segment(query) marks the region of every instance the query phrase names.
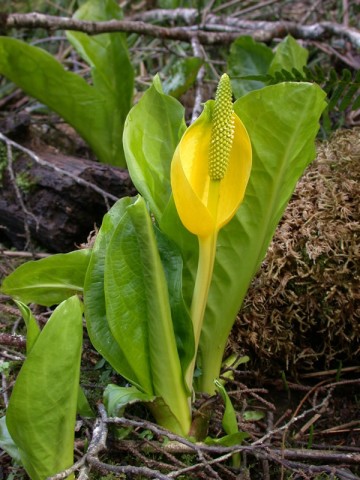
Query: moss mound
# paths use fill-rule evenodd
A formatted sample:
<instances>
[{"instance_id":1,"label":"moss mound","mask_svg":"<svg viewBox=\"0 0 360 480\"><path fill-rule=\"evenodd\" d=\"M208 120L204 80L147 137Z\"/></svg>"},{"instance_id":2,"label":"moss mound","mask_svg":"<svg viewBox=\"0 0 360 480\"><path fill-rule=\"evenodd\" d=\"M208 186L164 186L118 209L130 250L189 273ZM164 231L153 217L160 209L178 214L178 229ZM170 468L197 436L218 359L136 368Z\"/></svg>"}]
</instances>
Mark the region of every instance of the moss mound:
<instances>
[{"instance_id":1,"label":"moss mound","mask_svg":"<svg viewBox=\"0 0 360 480\"><path fill-rule=\"evenodd\" d=\"M337 366L340 360L345 364L358 362L360 352L360 127L349 130L337 131L330 140L319 145L317 158L307 170L298 185L276 233L260 271L252 284L233 330L230 345L231 350L245 349L250 355L255 366L268 370L289 370L293 373L315 368L326 368Z\"/></svg>"}]
</instances>

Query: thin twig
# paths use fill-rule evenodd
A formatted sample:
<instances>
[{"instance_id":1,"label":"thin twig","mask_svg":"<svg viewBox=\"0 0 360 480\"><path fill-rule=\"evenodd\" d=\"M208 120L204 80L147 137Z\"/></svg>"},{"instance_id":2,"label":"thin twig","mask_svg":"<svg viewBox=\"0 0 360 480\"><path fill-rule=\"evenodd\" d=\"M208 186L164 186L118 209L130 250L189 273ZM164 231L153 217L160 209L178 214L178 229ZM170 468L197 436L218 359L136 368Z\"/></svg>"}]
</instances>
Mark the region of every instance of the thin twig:
<instances>
[{"instance_id":1,"label":"thin twig","mask_svg":"<svg viewBox=\"0 0 360 480\"><path fill-rule=\"evenodd\" d=\"M16 258L36 258L40 259L41 258L45 258L51 255L51 254L39 252L33 253L25 251L21 251L5 250L0 249L0 255Z\"/></svg>"},{"instance_id":2,"label":"thin twig","mask_svg":"<svg viewBox=\"0 0 360 480\"><path fill-rule=\"evenodd\" d=\"M327 405L332 393L332 388L326 396L320 403L296 416L293 416L286 424L271 431L267 433L262 437L254 442L252 446L263 444L270 438L274 435L281 432L288 430L290 426L305 417L311 413L315 412L320 409Z\"/></svg>"},{"instance_id":3,"label":"thin twig","mask_svg":"<svg viewBox=\"0 0 360 480\"><path fill-rule=\"evenodd\" d=\"M8 387L7 377L6 373L3 371L1 372L2 380L2 387L1 392L3 399L4 405L7 409L9 401L8 393L9 385ZM0 367L1 365L2 361L1 363L0 361Z\"/></svg>"},{"instance_id":4,"label":"thin twig","mask_svg":"<svg viewBox=\"0 0 360 480\"><path fill-rule=\"evenodd\" d=\"M26 206L22 195L18 186L15 174L13 168L13 155L12 148L13 146L10 142L6 141L7 155L7 168L11 183L14 190L17 201L24 215L24 228L26 240L25 250L31 245L30 218L31 217L34 221L36 225L36 228L38 228L38 221L36 217L28 210ZM0 132L0 140L2 134Z\"/></svg>"}]
</instances>

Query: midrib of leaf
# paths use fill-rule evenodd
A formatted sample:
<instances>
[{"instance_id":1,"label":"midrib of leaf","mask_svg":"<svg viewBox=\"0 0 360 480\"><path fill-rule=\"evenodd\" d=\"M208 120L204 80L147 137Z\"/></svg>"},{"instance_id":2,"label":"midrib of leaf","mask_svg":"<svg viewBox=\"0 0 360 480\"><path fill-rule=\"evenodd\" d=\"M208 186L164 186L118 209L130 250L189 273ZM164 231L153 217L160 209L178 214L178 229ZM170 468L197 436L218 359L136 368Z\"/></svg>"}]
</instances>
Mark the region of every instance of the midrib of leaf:
<instances>
[{"instance_id":1,"label":"midrib of leaf","mask_svg":"<svg viewBox=\"0 0 360 480\"><path fill-rule=\"evenodd\" d=\"M31 286L33 285L21 287L16 288L16 287L11 288L11 292L20 292L27 291L31 290L31 291L48 289L65 290L69 290L81 292L83 291L83 287L79 287L78 285L74 285L70 284L66 285L57 283L44 283L39 286Z\"/></svg>"}]
</instances>

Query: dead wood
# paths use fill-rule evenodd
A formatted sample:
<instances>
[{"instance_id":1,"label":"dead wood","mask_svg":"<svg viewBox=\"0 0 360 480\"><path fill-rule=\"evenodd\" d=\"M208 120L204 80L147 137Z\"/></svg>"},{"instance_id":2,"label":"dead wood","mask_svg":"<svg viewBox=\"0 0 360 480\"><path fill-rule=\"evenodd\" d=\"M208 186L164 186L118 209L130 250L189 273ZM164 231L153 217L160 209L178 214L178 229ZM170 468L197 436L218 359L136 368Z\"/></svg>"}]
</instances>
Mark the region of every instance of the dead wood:
<instances>
[{"instance_id":1,"label":"dead wood","mask_svg":"<svg viewBox=\"0 0 360 480\"><path fill-rule=\"evenodd\" d=\"M113 20L101 22L85 21L64 17L58 17L34 12L26 14L20 14L14 13L0 17L0 27L7 29L12 28L42 28L50 30L62 29L85 32L91 35L102 33L117 32L135 33L162 39L170 39L191 42L194 37L198 38L200 43L209 45L230 43L241 35L251 35L255 40L267 42L275 38L284 38L288 33L297 38L317 40L329 36L339 36L345 38L357 48L360 44L360 32L356 29L331 22L321 22L311 25L300 25L295 22L282 21L272 22L262 21L258 22L227 18L225 24L223 18L215 16L210 17L211 22L206 23L201 30L197 28L196 24L189 27L163 27L142 21L126 20ZM175 15L175 18L182 17L188 20L193 17L193 12L197 17L197 10L193 9L182 16L184 9L179 9L183 12L174 9L170 15Z\"/></svg>"},{"instance_id":2,"label":"dead wood","mask_svg":"<svg viewBox=\"0 0 360 480\"><path fill-rule=\"evenodd\" d=\"M1 135L1 140L5 141L7 146L7 155L3 155L0 183L0 239L5 239L18 249L24 248L29 241L29 236L38 243L51 251L62 252L73 250L76 245L86 241L90 231L101 224L102 218L112 204L119 198L136 193L126 170L80 158L46 151L40 153L24 148Z\"/></svg>"}]
</instances>

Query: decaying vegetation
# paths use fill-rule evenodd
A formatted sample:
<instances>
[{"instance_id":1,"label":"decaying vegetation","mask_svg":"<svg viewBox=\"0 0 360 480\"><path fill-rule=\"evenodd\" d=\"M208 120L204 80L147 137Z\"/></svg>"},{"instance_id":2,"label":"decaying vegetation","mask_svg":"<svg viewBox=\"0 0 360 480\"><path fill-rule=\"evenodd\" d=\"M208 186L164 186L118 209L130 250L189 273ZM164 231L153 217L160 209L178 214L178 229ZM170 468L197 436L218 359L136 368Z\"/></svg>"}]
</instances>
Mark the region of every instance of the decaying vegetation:
<instances>
[{"instance_id":1,"label":"decaying vegetation","mask_svg":"<svg viewBox=\"0 0 360 480\"><path fill-rule=\"evenodd\" d=\"M255 363L265 369L276 370L290 369L293 373L315 368L327 368L336 366L336 362L356 362L360 352L360 273L359 269L360 207L359 201L360 189L360 128L356 127L350 130L338 130L328 142L319 143L317 158L308 168L296 189L258 275L254 280L234 329L233 340L235 345L245 345L250 349Z\"/></svg>"}]
</instances>

